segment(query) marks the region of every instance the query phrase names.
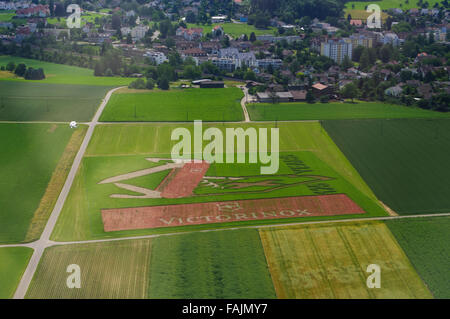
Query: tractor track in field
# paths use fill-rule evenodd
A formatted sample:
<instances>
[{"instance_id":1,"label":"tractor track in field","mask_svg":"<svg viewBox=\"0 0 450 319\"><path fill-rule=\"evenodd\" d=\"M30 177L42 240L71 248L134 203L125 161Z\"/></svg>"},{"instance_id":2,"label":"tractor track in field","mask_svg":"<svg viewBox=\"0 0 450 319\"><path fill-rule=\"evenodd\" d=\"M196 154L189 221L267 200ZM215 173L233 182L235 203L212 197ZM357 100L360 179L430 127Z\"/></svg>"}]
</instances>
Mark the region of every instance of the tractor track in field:
<instances>
[{"instance_id":1,"label":"tractor track in field","mask_svg":"<svg viewBox=\"0 0 450 319\"><path fill-rule=\"evenodd\" d=\"M50 240L50 238L71 187L95 128L98 125L125 124L145 124L149 125L156 124L191 124L192 122L99 122L100 117L110 98L113 92L122 88L123 86L108 91L105 97L102 101L91 122L80 122L80 124L89 126L88 130L73 162L69 173L57 201L47 222L39 240L28 243L10 244L6 244L0 245L0 248L11 247L28 247L34 250L33 254L22 277L13 297L15 299L24 299L32 279L45 249L53 246L64 245L98 243L116 241L143 239L187 234L197 232L207 232L228 231L242 229L251 229L292 226L313 224L336 223L371 221L379 221L397 219L422 218L450 216L450 213L425 214L396 216L390 216L328 220L257 225L237 225L228 227L199 230L172 232L158 234L137 236L107 238L90 240L72 241L59 242ZM241 104L244 115L244 121L232 122L225 122L221 121L211 122L204 122L210 124L217 124L224 123L231 124L254 123L299 122L321 122L317 120L253 121L250 119L245 105L247 101L248 91L242 87L244 94ZM6 123L37 124L35 123L52 124L67 124L67 122L33 121L0 121L0 124Z\"/></svg>"}]
</instances>

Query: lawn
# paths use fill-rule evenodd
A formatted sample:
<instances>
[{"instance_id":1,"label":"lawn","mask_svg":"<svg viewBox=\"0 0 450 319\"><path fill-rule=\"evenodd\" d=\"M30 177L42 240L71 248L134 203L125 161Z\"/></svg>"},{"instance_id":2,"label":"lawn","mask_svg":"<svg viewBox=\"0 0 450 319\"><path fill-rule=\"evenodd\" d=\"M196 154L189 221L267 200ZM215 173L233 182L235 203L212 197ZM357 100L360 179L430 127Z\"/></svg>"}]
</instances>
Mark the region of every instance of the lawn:
<instances>
[{"instance_id":1,"label":"lawn","mask_svg":"<svg viewBox=\"0 0 450 319\"><path fill-rule=\"evenodd\" d=\"M94 70L79 67L53 63L11 56L4 56L0 56L0 66L6 66L11 61L16 64L23 63L28 67L39 68L43 68L46 78L43 80L27 80L18 77L14 78L7 78L8 81L34 82L43 83L61 84L84 85L116 86L127 85L135 79L130 78L114 77L94 77Z\"/></svg>"},{"instance_id":2,"label":"lawn","mask_svg":"<svg viewBox=\"0 0 450 319\"><path fill-rule=\"evenodd\" d=\"M33 252L33 249L24 247L8 247L6 248L0 248L0 299L12 298L16 289L25 270Z\"/></svg>"},{"instance_id":3,"label":"lawn","mask_svg":"<svg viewBox=\"0 0 450 319\"><path fill-rule=\"evenodd\" d=\"M420 276L424 280L428 287L436 298L450 298L450 276L449 272L450 266L450 231L450 217L434 217L436 218L398 220L386 221L387 225L394 235Z\"/></svg>"},{"instance_id":4,"label":"lawn","mask_svg":"<svg viewBox=\"0 0 450 319\"><path fill-rule=\"evenodd\" d=\"M236 88L224 88L220 89L190 89L146 92L144 93L115 93L111 98L101 117L101 121L191 121L195 120L212 121L239 121L243 120L243 114L240 102L243 96L242 90Z\"/></svg>"},{"instance_id":5,"label":"lawn","mask_svg":"<svg viewBox=\"0 0 450 319\"><path fill-rule=\"evenodd\" d=\"M0 14L0 22L12 22L12 18L16 15L15 14L14 12L8 12L4 13L5 12L1 13Z\"/></svg>"},{"instance_id":6,"label":"lawn","mask_svg":"<svg viewBox=\"0 0 450 319\"><path fill-rule=\"evenodd\" d=\"M277 104L263 103L248 104L247 109L251 119L256 121L273 120L320 120L343 119L357 119L386 118L450 118L450 113L443 113L416 108L389 104L378 102L369 102L345 103L338 102L334 103L317 103L313 104L305 103L281 103Z\"/></svg>"},{"instance_id":7,"label":"lawn","mask_svg":"<svg viewBox=\"0 0 450 319\"><path fill-rule=\"evenodd\" d=\"M337 121L324 121L323 125L335 142L381 201L399 214L445 213L450 211L450 189L447 184L450 177L450 120L441 119L425 120L411 119L407 120L359 120Z\"/></svg>"},{"instance_id":8,"label":"lawn","mask_svg":"<svg viewBox=\"0 0 450 319\"><path fill-rule=\"evenodd\" d=\"M211 233L195 233L183 235L166 237L159 237L153 240L152 257L151 257L148 294L150 298L173 298L190 299L213 298L221 299L226 298L238 299L243 298L252 298L256 299L269 298L276 298L271 278L257 230L236 230Z\"/></svg>"},{"instance_id":9,"label":"lawn","mask_svg":"<svg viewBox=\"0 0 450 319\"><path fill-rule=\"evenodd\" d=\"M381 222L361 223L330 224L260 229L260 234L272 278L278 298L311 299L379 299L432 298L431 294L422 281L387 227ZM365 283L369 274L366 270L369 264L376 264L380 266L381 272L381 288L369 289Z\"/></svg>"},{"instance_id":10,"label":"lawn","mask_svg":"<svg viewBox=\"0 0 450 319\"><path fill-rule=\"evenodd\" d=\"M58 84L14 81L0 81L0 120L9 121L90 121L97 110L102 100L111 87L105 86L80 85Z\"/></svg>"},{"instance_id":11,"label":"lawn","mask_svg":"<svg viewBox=\"0 0 450 319\"><path fill-rule=\"evenodd\" d=\"M89 298L96 299L119 299L126 298L135 299L146 298L148 283L148 265L152 251L150 238L141 240L133 240L58 246L54 246L46 249L41 260L27 292L26 298L33 299L37 298L60 299L85 299ZM66 282L69 275L67 267L73 264L80 266L81 280L81 288L68 288Z\"/></svg>"},{"instance_id":12,"label":"lawn","mask_svg":"<svg viewBox=\"0 0 450 319\"><path fill-rule=\"evenodd\" d=\"M245 23L234 23L228 22L230 23L220 23L208 25L194 24L188 24L188 28L203 28L203 34L210 33L215 26L220 25L222 26L225 32L235 38L240 36L243 34L247 34L248 37L253 31L257 35L262 35L271 34L273 35L276 29L270 26L268 29L256 29L253 25L249 25Z\"/></svg>"},{"instance_id":13,"label":"lawn","mask_svg":"<svg viewBox=\"0 0 450 319\"><path fill-rule=\"evenodd\" d=\"M307 195L317 195L314 187L290 183L283 188L269 190L259 193L221 191L219 195L215 190L199 185L194 191L194 196L179 198L110 198L112 194L135 195L112 184L98 184L103 180L110 177L140 170L162 164L145 161L150 157L167 157L174 142L170 141L171 129L180 126L173 124L160 125L154 124L111 124L98 126L91 141L51 239L63 241L118 237L149 234L228 227L236 225L254 225L284 222L295 222L312 220L380 216L387 215L377 203L374 195L318 123L280 123L280 147L281 155L291 154L296 156L309 165L315 176L325 176L328 184L336 193L346 193L367 212L363 215L344 215L265 220L252 220L204 225L195 225L178 227L104 232L100 209L146 206L214 201ZM232 177L238 174L245 178L259 174L260 164L213 164L207 172L207 176ZM133 185L152 189L162 181L166 174L162 174L126 182ZM276 176L286 183L282 175L293 173L282 157L280 161L280 168ZM230 127L248 127L249 124L234 125L221 123L218 128L223 129ZM269 127L273 124L251 124L255 127ZM191 129L193 125L182 125Z\"/></svg>"},{"instance_id":14,"label":"lawn","mask_svg":"<svg viewBox=\"0 0 450 319\"><path fill-rule=\"evenodd\" d=\"M73 132L68 125L44 124L0 124L0 148L2 152L0 159L0 174L2 178L0 184L0 191L2 195L0 199L0 223L1 227L0 236L0 242L7 243L23 241L27 237L30 230L30 226L37 210L40 206L48 189L49 183L56 168L60 167L57 174L63 176L62 181L56 177L51 187L58 195L70 167L59 164L63 154L71 164L71 159L79 146L80 141L75 141L75 147L67 148ZM44 198L52 203L55 195L51 192ZM44 211L44 217L52 208L52 204ZM45 219L36 225L39 230ZM81 127L76 130L81 130L84 136L85 128Z\"/></svg>"}]
</instances>

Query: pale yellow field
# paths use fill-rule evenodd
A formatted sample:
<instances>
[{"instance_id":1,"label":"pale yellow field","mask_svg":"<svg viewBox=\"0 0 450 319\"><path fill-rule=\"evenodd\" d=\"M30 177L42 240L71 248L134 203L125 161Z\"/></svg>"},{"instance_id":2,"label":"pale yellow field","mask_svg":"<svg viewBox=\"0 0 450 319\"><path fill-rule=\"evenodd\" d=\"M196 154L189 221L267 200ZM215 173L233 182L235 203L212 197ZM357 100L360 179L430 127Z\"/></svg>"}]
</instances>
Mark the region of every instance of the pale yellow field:
<instances>
[{"instance_id":1,"label":"pale yellow field","mask_svg":"<svg viewBox=\"0 0 450 319\"><path fill-rule=\"evenodd\" d=\"M151 250L151 239L131 240L84 244L77 244L51 247L45 251L27 293L27 298L70 298L100 298L104 299L115 298L146 298L148 283L148 272ZM68 288L66 284L67 277L71 274L66 272L67 266L73 264L80 265L81 275L81 288Z\"/></svg>"},{"instance_id":2,"label":"pale yellow field","mask_svg":"<svg viewBox=\"0 0 450 319\"><path fill-rule=\"evenodd\" d=\"M274 285L278 298L295 298L299 299L316 298L424 298L432 298L431 294L415 271L404 253L385 224L381 222L365 222L363 223L328 224L265 229L260 229L260 234ZM366 281L369 275L366 271L368 264L378 264L381 268L381 288L367 288Z\"/></svg>"}]
</instances>

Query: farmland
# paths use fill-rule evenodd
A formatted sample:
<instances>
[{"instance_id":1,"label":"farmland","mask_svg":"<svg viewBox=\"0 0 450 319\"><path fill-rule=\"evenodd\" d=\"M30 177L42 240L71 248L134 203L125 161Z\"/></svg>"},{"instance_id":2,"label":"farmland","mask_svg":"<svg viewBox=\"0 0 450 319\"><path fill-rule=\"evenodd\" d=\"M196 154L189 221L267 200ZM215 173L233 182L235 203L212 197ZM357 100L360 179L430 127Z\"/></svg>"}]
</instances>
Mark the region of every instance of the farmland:
<instances>
[{"instance_id":1,"label":"farmland","mask_svg":"<svg viewBox=\"0 0 450 319\"><path fill-rule=\"evenodd\" d=\"M224 28L224 32L235 38L240 36L243 34L247 34L248 37L253 31L257 35L274 34L275 28L271 27L267 29L258 29L253 26L246 23L217 23L209 25L193 24L186 25L190 28L203 28L203 34L210 33L215 26L220 25Z\"/></svg>"},{"instance_id":2,"label":"farmland","mask_svg":"<svg viewBox=\"0 0 450 319\"><path fill-rule=\"evenodd\" d=\"M436 217L434 218L387 221L386 223L407 255L416 270L436 298L450 298L450 279L448 271L450 267L450 247L448 243L450 242L450 232L449 234L450 221L450 217Z\"/></svg>"},{"instance_id":3,"label":"farmland","mask_svg":"<svg viewBox=\"0 0 450 319\"><path fill-rule=\"evenodd\" d=\"M118 175L141 170L160 164L147 161L148 157L167 157L175 141L170 141L171 128L178 127L173 124L160 125L156 124L110 124L98 126L88 148L70 193L52 236L53 239L65 241L139 235L167 232L164 228L133 230L110 232L104 232L101 213L101 209L208 202L229 200L308 195L318 195L317 190L311 185L317 182L318 177L300 176L296 178L283 176L292 172L288 165L282 160L274 183L281 185L275 189L268 187L249 187L244 191L222 190L218 193L214 189L199 185L192 196L177 198L113 198L112 194L137 195L134 192L117 187L114 183L100 184L103 180ZM322 177L335 193L345 193L365 210L364 216L381 216L387 214L375 202L374 196L356 172L348 163L318 123L283 123L280 127L280 150L284 155L295 155L309 166L314 173ZM259 175L259 164L213 164L207 172L207 176L230 177L241 175L243 182L264 183L264 178L254 178L255 172ZM238 224L261 224L281 222L275 219L271 221L263 220L248 220L210 225L196 225L171 228L171 232L182 231L186 229L205 229L225 227ZM149 177L141 177L136 180L130 180L128 184L152 189L162 181L166 174L160 174ZM343 215L330 216L302 217L301 220L330 219L343 218ZM300 221L298 218L289 218L282 222ZM231 125L225 124L219 126L222 130ZM259 124L254 127L267 127L268 125ZM359 215L346 215L347 219ZM158 144L155 140L168 142ZM192 129L192 124L184 126Z\"/></svg>"},{"instance_id":4,"label":"farmland","mask_svg":"<svg viewBox=\"0 0 450 319\"><path fill-rule=\"evenodd\" d=\"M117 298L145 298L148 284L147 269L151 254L151 239L140 240L74 245L56 246L46 249L27 293L27 298L100 298L104 299ZM69 289L66 284L68 274L66 270L70 264L76 264L80 266L81 276L81 289Z\"/></svg>"},{"instance_id":5,"label":"farmland","mask_svg":"<svg viewBox=\"0 0 450 319\"><path fill-rule=\"evenodd\" d=\"M321 120L344 119L406 118L449 118L450 114L426 110L418 108L408 107L377 102L361 102L354 103L343 103L339 102L333 103L316 103L312 104L306 103L280 103L276 104L262 103L251 104L246 107L252 120L257 121L290 120Z\"/></svg>"},{"instance_id":6,"label":"farmland","mask_svg":"<svg viewBox=\"0 0 450 319\"><path fill-rule=\"evenodd\" d=\"M264 229L259 230L264 249L278 298L305 298L309 299L322 298L350 299L383 298L432 298L432 296L385 225L379 222L353 223L334 225L299 226L282 228ZM378 264L381 269L381 289L368 289L366 283L367 276L366 267L371 264Z\"/></svg>"},{"instance_id":7,"label":"farmland","mask_svg":"<svg viewBox=\"0 0 450 319\"><path fill-rule=\"evenodd\" d=\"M270 298L276 297L257 230L238 230L236 231L223 231L215 233L196 233L166 237L160 237L153 240L152 256L150 266L150 277L148 290L149 298Z\"/></svg>"},{"instance_id":8,"label":"farmland","mask_svg":"<svg viewBox=\"0 0 450 319\"><path fill-rule=\"evenodd\" d=\"M404 10L414 8L419 8L417 1L413 0L406 2L406 0L375 0L371 2L357 1L352 1L347 3L346 6L347 9L352 8L352 5L354 5L354 8L360 10L365 10L366 6L372 3L379 5L382 10L385 10L393 8L400 8ZM429 8L431 8L437 3L441 3L441 0L426 0L429 4Z\"/></svg>"},{"instance_id":9,"label":"farmland","mask_svg":"<svg viewBox=\"0 0 450 319\"><path fill-rule=\"evenodd\" d=\"M0 198L0 222L3 226L0 236L0 242L15 242L24 240L35 212L39 205L54 171L74 131L65 125L47 124L0 124L0 146L2 153L0 160L0 174L2 178L0 185L0 190L2 194ZM67 168L59 174L68 174ZM63 186L57 183L56 190ZM74 147L79 148L79 144Z\"/></svg>"},{"instance_id":10,"label":"farmland","mask_svg":"<svg viewBox=\"0 0 450 319\"><path fill-rule=\"evenodd\" d=\"M26 267L31 256L33 251L31 248L21 247L9 247L5 248L0 248L0 299L12 298L15 290Z\"/></svg>"},{"instance_id":11,"label":"farmland","mask_svg":"<svg viewBox=\"0 0 450 319\"><path fill-rule=\"evenodd\" d=\"M111 87L82 85L55 84L30 82L4 81L0 81L0 120L13 121L90 121L97 109L102 99Z\"/></svg>"},{"instance_id":12,"label":"farmland","mask_svg":"<svg viewBox=\"0 0 450 319\"><path fill-rule=\"evenodd\" d=\"M102 121L191 121L195 120L212 121L238 121L243 120L243 114L240 104L243 94L241 90L237 88L226 88L224 89L188 89L182 90L160 91L145 93L117 93L112 96L101 118Z\"/></svg>"},{"instance_id":13,"label":"farmland","mask_svg":"<svg viewBox=\"0 0 450 319\"><path fill-rule=\"evenodd\" d=\"M342 121L323 121L324 127L339 147L375 193L379 199L399 214L447 213L450 208L450 190L447 183L450 178L450 121L445 119L437 120L364 120Z\"/></svg>"},{"instance_id":14,"label":"farmland","mask_svg":"<svg viewBox=\"0 0 450 319\"><path fill-rule=\"evenodd\" d=\"M83 85L115 86L127 85L133 80L132 78L110 77L94 77L94 71L90 69L53 63L18 57L0 55L0 66L5 66L10 62L14 62L15 64L24 63L28 67L39 68L43 68L46 78L42 80L26 80L20 77L8 78L7 81L24 82L34 82L43 83L60 84ZM0 78L0 80L6 80L1 78Z\"/></svg>"}]
</instances>

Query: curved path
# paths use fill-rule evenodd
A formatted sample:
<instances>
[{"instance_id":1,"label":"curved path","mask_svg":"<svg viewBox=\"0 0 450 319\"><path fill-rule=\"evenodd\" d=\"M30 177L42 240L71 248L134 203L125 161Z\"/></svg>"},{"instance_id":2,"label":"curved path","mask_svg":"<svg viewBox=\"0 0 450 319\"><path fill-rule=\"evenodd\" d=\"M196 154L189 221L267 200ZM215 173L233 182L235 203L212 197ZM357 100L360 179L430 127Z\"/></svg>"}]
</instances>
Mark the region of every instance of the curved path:
<instances>
[{"instance_id":1,"label":"curved path","mask_svg":"<svg viewBox=\"0 0 450 319\"><path fill-rule=\"evenodd\" d=\"M14 299L20 299L24 297L38 265L39 261L42 256L44 249L51 245L49 240L56 223L69 192L83 157L98 121L113 92L123 87L119 87L111 90L107 93L101 104L90 123L88 123L89 127L79 150L75 158L69 173L55 205L42 234L39 240L32 243L32 248L34 248L34 252L26 269L23 275L16 291L14 295Z\"/></svg>"},{"instance_id":2,"label":"curved path","mask_svg":"<svg viewBox=\"0 0 450 319\"><path fill-rule=\"evenodd\" d=\"M244 114L245 120L245 122L251 122L246 106L246 104L248 97L248 89L244 86L240 86L240 87L243 91L244 92L244 96L241 101L241 106Z\"/></svg>"}]
</instances>

